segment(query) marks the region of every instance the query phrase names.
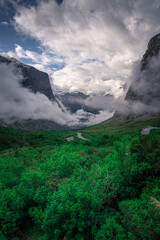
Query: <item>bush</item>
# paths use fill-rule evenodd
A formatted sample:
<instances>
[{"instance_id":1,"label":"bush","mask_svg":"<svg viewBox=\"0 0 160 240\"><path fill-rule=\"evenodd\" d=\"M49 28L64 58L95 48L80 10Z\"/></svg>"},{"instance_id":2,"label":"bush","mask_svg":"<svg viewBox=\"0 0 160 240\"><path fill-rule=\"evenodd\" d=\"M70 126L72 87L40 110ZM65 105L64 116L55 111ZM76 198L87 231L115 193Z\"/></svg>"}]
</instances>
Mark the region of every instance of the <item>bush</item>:
<instances>
[{"instance_id":1,"label":"bush","mask_svg":"<svg viewBox=\"0 0 160 240\"><path fill-rule=\"evenodd\" d=\"M153 239L159 239L160 234L159 221L160 219L156 214L150 200L150 196L145 194L143 195L142 195L140 199L128 200L120 202L119 206L121 211L123 215L122 217L122 221L126 229L133 234L139 239L144 239L148 240Z\"/></svg>"}]
</instances>

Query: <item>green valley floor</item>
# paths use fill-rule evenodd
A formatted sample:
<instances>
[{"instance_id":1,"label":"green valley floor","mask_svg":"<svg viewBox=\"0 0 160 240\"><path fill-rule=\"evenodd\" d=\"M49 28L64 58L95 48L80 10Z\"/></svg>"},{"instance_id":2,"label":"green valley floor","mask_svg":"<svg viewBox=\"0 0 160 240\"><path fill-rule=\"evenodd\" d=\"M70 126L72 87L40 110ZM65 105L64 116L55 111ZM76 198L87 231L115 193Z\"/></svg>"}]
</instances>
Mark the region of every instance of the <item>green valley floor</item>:
<instances>
[{"instance_id":1,"label":"green valley floor","mask_svg":"<svg viewBox=\"0 0 160 240\"><path fill-rule=\"evenodd\" d=\"M16 129L0 128L0 240L16 239L23 240L117 240L134 240L138 239L149 240L160 240L160 142L160 117L150 117L126 120L118 119L104 122L95 126L75 131L42 130L38 131L24 131ZM143 135L141 131L149 126L155 127L158 129L152 129L149 134ZM74 137L74 141L66 141L70 137Z\"/></svg>"}]
</instances>

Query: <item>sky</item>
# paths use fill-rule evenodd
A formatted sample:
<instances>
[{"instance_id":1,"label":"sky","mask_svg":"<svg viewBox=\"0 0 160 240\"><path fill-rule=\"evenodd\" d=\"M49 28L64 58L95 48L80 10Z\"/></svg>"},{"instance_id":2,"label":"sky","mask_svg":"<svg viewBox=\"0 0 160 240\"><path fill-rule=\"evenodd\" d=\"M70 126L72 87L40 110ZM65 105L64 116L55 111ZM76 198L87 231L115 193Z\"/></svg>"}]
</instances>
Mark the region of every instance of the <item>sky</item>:
<instances>
[{"instance_id":1,"label":"sky","mask_svg":"<svg viewBox=\"0 0 160 240\"><path fill-rule=\"evenodd\" d=\"M8 65L5 61L0 63L0 101L1 105L0 112L0 124L4 126L7 124L12 124L16 122L20 122L23 120L37 120L41 119L54 121L60 125L66 125L71 127L84 126L95 124L103 121L111 117L112 117L113 113L105 109L102 109L99 114L96 114L85 112L81 109L76 112L77 113L72 114L68 111L62 103L55 101L51 101L47 96L39 92L35 93L28 88L22 86L22 84L24 77L21 70L18 66L24 66L16 61L11 61Z\"/></svg>"},{"instance_id":2,"label":"sky","mask_svg":"<svg viewBox=\"0 0 160 240\"><path fill-rule=\"evenodd\" d=\"M53 89L61 89L65 91L81 91L88 94L94 93L97 94L112 94L117 98L123 94L122 86L125 82L129 83L134 64L141 59L147 47L147 44L151 37L160 32L160 4L159 0L111 0L62 0L22 0L0 0L0 51L5 52L12 56L19 58L22 62L34 66L40 70L45 71L49 73Z\"/></svg>"},{"instance_id":3,"label":"sky","mask_svg":"<svg viewBox=\"0 0 160 240\"><path fill-rule=\"evenodd\" d=\"M55 101L50 101L44 94L38 93L34 93L27 88L23 87L20 83L22 79L21 72L17 72L17 67L13 64L8 65L4 63L0 63L0 68L1 78L0 97L1 106L0 111L0 120L4 119L6 123L14 123L15 121L19 121L27 119L35 119L33 120L41 119L45 119L52 120L61 125L72 125L74 121L74 125L78 123L78 119L77 116L73 116L68 112L61 109Z\"/></svg>"}]
</instances>

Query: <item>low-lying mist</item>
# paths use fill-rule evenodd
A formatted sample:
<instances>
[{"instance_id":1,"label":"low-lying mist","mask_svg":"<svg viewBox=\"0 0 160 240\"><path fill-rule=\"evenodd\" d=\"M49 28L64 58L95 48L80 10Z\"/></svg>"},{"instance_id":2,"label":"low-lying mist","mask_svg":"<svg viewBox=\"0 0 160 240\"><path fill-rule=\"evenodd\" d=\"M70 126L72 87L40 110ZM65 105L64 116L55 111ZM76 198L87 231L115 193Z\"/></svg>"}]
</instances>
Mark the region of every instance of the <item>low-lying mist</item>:
<instances>
[{"instance_id":1,"label":"low-lying mist","mask_svg":"<svg viewBox=\"0 0 160 240\"><path fill-rule=\"evenodd\" d=\"M61 125L75 126L76 125L88 125L95 124L99 122L103 121L107 118L111 117L111 112L101 110L99 114L86 113L82 110L78 111L74 114L72 114L61 104L62 108L58 105L56 101L50 101L46 95L39 93L34 93L30 90L22 86L21 82L23 81L23 77L20 70L17 69L14 64L10 63L9 65L5 63L0 63L0 79L1 79L0 98L1 105L0 112L0 119L8 123L12 123L23 120L31 119L35 120L40 119L44 119L51 120Z\"/></svg>"},{"instance_id":2,"label":"low-lying mist","mask_svg":"<svg viewBox=\"0 0 160 240\"><path fill-rule=\"evenodd\" d=\"M70 125L73 121L76 123L76 118L68 113L67 111L62 111L62 109L58 106L57 102L50 101L44 94L38 93L34 93L26 88L22 87L21 83L23 78L20 71L17 71L17 68L13 64L9 64L9 67L6 63L1 63L0 66L1 81L0 96L1 107L0 110L0 118L6 120L4 121L13 122L19 120L32 119L36 120L37 119L45 119L52 120L61 125L68 124Z\"/></svg>"}]
</instances>

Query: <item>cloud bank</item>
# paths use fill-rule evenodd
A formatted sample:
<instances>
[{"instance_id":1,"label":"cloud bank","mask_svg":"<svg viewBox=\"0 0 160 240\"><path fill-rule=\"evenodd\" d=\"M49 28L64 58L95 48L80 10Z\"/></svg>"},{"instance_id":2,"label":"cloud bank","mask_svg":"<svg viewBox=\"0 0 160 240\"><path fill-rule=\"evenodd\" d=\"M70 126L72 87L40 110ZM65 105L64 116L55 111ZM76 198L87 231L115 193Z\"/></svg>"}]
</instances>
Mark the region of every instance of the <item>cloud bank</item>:
<instances>
[{"instance_id":1,"label":"cloud bank","mask_svg":"<svg viewBox=\"0 0 160 240\"><path fill-rule=\"evenodd\" d=\"M102 111L96 115L82 111L78 111L74 114L72 114L66 110L64 106L61 104L62 108L60 108L57 102L51 101L43 94L39 93L34 93L28 89L22 86L21 82L23 81L23 77L20 70L14 64L10 63L9 65L5 63L0 63L0 82L1 86L0 91L0 100L1 104L0 113L0 119L6 121L4 122L12 123L23 120L31 119L35 120L40 119L44 119L51 120L61 125L75 126L89 125L103 121L107 118L111 116L111 113Z\"/></svg>"},{"instance_id":2,"label":"cloud bank","mask_svg":"<svg viewBox=\"0 0 160 240\"><path fill-rule=\"evenodd\" d=\"M17 68L12 64L8 65L2 62L0 65L1 82L0 95L0 100L1 104L0 113L0 118L8 121L13 122L18 120L31 119L45 119L52 120L56 122L61 125L68 124L69 126L72 122L76 123L76 118L68 113L62 111L59 107L56 102L51 102L45 95L38 93L35 94L28 89L21 86L21 83L23 79L21 72L17 72Z\"/></svg>"},{"instance_id":3,"label":"cloud bank","mask_svg":"<svg viewBox=\"0 0 160 240\"><path fill-rule=\"evenodd\" d=\"M141 70L141 63L137 64L134 69L131 79L131 85L124 101L120 103L117 102L116 106L117 112L121 113L124 115L137 114L135 115L151 114L155 114L160 113L160 54L159 52L158 56L153 56L152 58L148 59L148 63L146 65L145 69Z\"/></svg>"}]
</instances>

